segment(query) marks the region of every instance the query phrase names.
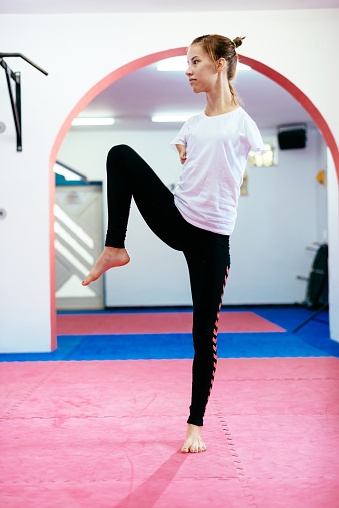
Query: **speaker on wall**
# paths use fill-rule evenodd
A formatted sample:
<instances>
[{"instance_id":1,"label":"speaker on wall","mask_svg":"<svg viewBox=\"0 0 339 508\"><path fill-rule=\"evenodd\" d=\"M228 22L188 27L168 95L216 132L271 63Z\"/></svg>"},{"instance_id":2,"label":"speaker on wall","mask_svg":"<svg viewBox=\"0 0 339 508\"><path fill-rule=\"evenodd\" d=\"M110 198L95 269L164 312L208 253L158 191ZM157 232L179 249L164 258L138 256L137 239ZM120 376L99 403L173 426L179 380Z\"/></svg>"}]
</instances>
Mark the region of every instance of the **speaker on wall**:
<instances>
[{"instance_id":1,"label":"speaker on wall","mask_svg":"<svg viewBox=\"0 0 339 508\"><path fill-rule=\"evenodd\" d=\"M279 147L281 150L294 149L300 149L306 147L306 124L294 124L292 125L282 125L277 127L278 133L278 137Z\"/></svg>"}]
</instances>

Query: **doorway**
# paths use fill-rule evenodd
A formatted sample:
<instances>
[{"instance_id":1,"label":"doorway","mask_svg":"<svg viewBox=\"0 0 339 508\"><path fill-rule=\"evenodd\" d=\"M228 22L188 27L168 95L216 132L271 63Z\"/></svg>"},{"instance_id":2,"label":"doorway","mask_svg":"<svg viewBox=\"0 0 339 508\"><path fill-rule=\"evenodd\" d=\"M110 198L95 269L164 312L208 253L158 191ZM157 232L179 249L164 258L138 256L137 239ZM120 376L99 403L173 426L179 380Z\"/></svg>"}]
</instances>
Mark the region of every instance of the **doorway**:
<instances>
[{"instance_id":1,"label":"doorway","mask_svg":"<svg viewBox=\"0 0 339 508\"><path fill-rule=\"evenodd\" d=\"M153 54L131 63L115 71L99 83L83 97L64 124L64 132L60 132L54 148L54 152L52 155L56 156L60 147L62 141L69 127L71 119L79 114L95 97L109 86L132 72L164 59L185 54L185 48L179 48L169 51ZM326 133L330 141L331 134L327 126L319 112L315 109L313 105L305 95L290 82L285 78L272 69L269 68L263 64L252 59L239 55L239 61L243 63L251 66L251 68L266 76L281 86L295 98L300 103L317 125L321 131L329 147L330 145L326 139Z\"/></svg>"}]
</instances>

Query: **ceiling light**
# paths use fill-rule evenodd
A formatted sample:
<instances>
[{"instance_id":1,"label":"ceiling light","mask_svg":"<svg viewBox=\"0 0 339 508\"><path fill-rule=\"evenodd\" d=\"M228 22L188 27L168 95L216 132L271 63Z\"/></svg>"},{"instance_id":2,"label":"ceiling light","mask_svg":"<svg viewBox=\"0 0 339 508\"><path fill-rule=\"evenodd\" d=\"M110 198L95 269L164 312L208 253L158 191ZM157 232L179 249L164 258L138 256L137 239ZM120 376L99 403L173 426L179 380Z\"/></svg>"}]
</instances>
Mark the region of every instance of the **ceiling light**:
<instances>
[{"instance_id":1,"label":"ceiling light","mask_svg":"<svg viewBox=\"0 0 339 508\"><path fill-rule=\"evenodd\" d=\"M160 71L182 71L184 72L187 68L188 67L187 60L187 56L186 55L182 56L174 57L159 61L157 64L157 70Z\"/></svg>"},{"instance_id":2,"label":"ceiling light","mask_svg":"<svg viewBox=\"0 0 339 508\"><path fill-rule=\"evenodd\" d=\"M72 126L102 126L113 125L115 122L114 118L89 118L77 117L79 118L74 118L72 122Z\"/></svg>"},{"instance_id":3,"label":"ceiling light","mask_svg":"<svg viewBox=\"0 0 339 508\"><path fill-rule=\"evenodd\" d=\"M186 55L182 56L174 57L159 61L156 65L158 71L177 71L186 72L188 65L187 60L187 56ZM251 67L248 66L239 62L238 61L237 67L237 71L251 70Z\"/></svg>"},{"instance_id":4,"label":"ceiling light","mask_svg":"<svg viewBox=\"0 0 339 508\"><path fill-rule=\"evenodd\" d=\"M161 123L170 122L185 122L189 118L195 114L193 113L186 113L188 114L168 115L165 114L161 115L156 115L152 116L151 120L154 122L163 122Z\"/></svg>"},{"instance_id":5,"label":"ceiling light","mask_svg":"<svg viewBox=\"0 0 339 508\"><path fill-rule=\"evenodd\" d=\"M249 66L239 62L237 64L237 71L249 71L253 69Z\"/></svg>"}]
</instances>

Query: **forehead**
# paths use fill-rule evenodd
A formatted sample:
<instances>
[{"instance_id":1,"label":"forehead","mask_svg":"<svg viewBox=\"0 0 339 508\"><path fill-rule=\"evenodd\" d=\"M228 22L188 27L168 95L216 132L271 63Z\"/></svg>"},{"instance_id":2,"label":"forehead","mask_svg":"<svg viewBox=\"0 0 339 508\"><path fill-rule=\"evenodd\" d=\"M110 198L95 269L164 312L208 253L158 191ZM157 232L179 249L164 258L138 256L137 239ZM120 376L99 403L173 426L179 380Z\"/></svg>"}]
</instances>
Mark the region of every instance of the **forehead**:
<instances>
[{"instance_id":1,"label":"forehead","mask_svg":"<svg viewBox=\"0 0 339 508\"><path fill-rule=\"evenodd\" d=\"M187 59L188 61L195 56L202 57L200 58L208 56L207 52L204 49L201 44L194 44L188 48L187 55Z\"/></svg>"}]
</instances>

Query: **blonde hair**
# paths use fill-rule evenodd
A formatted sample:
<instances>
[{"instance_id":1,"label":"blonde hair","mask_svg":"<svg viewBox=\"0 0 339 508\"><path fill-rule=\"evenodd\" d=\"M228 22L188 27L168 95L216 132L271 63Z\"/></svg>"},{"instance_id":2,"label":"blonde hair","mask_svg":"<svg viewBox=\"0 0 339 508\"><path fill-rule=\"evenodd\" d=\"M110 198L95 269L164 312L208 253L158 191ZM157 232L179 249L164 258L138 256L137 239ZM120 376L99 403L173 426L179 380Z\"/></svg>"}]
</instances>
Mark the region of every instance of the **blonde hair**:
<instances>
[{"instance_id":1,"label":"blonde hair","mask_svg":"<svg viewBox=\"0 0 339 508\"><path fill-rule=\"evenodd\" d=\"M242 42L245 37L236 37L233 41L227 37L215 34L210 35L205 35L195 38L191 44L191 46L195 44L201 44L203 48L214 62L217 62L220 58L224 58L227 63L227 75L230 91L235 105L238 105L237 99L243 102L233 87L231 83L234 79L236 75L236 67L238 60L238 56L235 50L237 47L241 46Z\"/></svg>"}]
</instances>

